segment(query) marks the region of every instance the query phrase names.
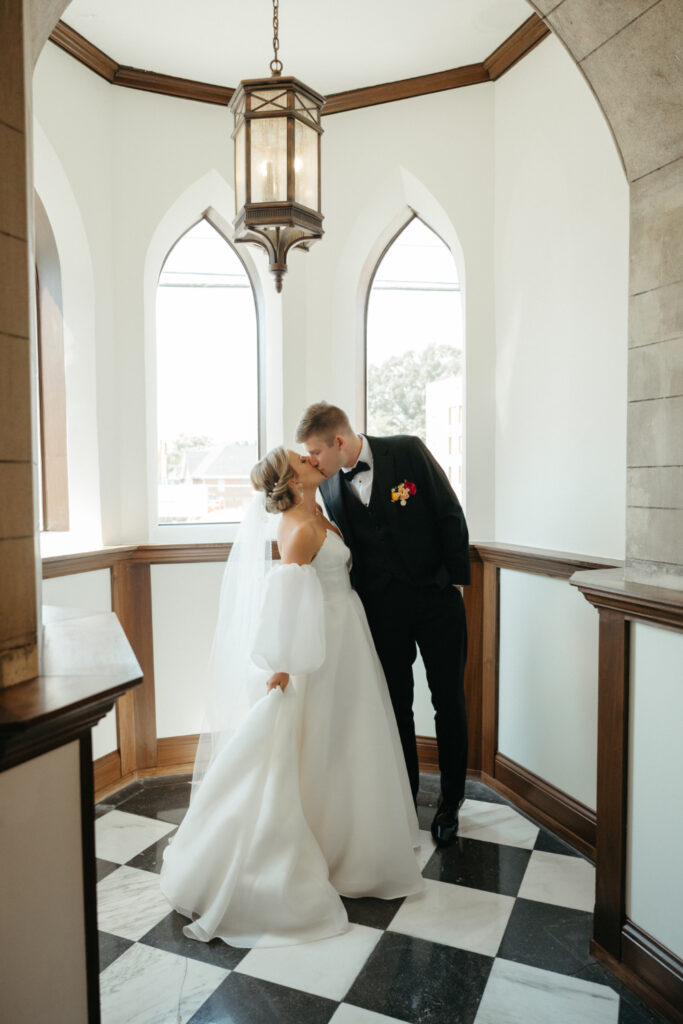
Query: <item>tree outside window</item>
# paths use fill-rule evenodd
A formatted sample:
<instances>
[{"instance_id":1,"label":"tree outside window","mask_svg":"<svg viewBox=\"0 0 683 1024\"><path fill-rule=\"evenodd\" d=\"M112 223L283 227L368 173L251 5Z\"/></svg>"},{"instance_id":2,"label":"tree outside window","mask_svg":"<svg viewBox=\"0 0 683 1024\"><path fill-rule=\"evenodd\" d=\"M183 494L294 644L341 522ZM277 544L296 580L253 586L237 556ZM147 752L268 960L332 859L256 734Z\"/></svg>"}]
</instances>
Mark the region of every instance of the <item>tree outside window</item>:
<instances>
[{"instance_id":1,"label":"tree outside window","mask_svg":"<svg viewBox=\"0 0 683 1024\"><path fill-rule=\"evenodd\" d=\"M369 295L366 332L367 430L372 435L407 433L419 436L427 445L443 468L457 493L462 497L463 358L461 293L455 263L449 249L434 232L416 217L398 235L385 253L377 268Z\"/></svg>"}]
</instances>

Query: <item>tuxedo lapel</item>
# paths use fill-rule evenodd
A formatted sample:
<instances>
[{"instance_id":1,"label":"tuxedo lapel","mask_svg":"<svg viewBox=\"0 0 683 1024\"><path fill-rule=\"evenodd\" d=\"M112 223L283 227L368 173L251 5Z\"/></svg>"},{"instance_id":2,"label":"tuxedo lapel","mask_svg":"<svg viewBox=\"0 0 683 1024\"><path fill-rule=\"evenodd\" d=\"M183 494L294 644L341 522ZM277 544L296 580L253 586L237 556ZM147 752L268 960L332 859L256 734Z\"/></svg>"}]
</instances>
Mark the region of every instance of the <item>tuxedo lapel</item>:
<instances>
[{"instance_id":1,"label":"tuxedo lapel","mask_svg":"<svg viewBox=\"0 0 683 1024\"><path fill-rule=\"evenodd\" d=\"M373 509L381 507L385 501L389 502L391 491L396 482L394 478L394 459L387 446L383 444L381 438L367 438L373 455L373 479L369 507Z\"/></svg>"},{"instance_id":2,"label":"tuxedo lapel","mask_svg":"<svg viewBox=\"0 0 683 1024\"><path fill-rule=\"evenodd\" d=\"M347 546L350 546L350 531L343 499L341 491L343 484L340 471L334 476L325 481L321 488L325 502L330 516L335 523L339 526Z\"/></svg>"}]
</instances>

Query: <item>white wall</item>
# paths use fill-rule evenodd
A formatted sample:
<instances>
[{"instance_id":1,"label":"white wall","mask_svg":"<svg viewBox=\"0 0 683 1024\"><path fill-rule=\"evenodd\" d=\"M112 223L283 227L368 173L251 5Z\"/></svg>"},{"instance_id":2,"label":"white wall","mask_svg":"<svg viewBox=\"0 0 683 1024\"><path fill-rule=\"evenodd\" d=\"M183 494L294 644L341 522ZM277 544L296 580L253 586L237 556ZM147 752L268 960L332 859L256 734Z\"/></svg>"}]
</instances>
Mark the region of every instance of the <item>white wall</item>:
<instances>
[{"instance_id":1,"label":"white wall","mask_svg":"<svg viewBox=\"0 0 683 1024\"><path fill-rule=\"evenodd\" d=\"M0 774L0 862L2 866L2 927L0 931L0 959L2 963L2 984L0 988L0 1019L6 1022L30 1021L34 1024L85 1024L88 1019L86 983L81 834L79 743L74 741Z\"/></svg>"},{"instance_id":2,"label":"white wall","mask_svg":"<svg viewBox=\"0 0 683 1024\"><path fill-rule=\"evenodd\" d=\"M625 523L628 189L612 138L588 85L559 42L552 35L497 83L495 98L495 239L496 379L495 538L504 542L618 558L624 558Z\"/></svg>"},{"instance_id":3,"label":"white wall","mask_svg":"<svg viewBox=\"0 0 683 1024\"><path fill-rule=\"evenodd\" d=\"M207 666L218 608L218 600L224 565L220 563L157 565L151 568L157 731L159 738L200 733L202 726L203 698Z\"/></svg>"},{"instance_id":4,"label":"white wall","mask_svg":"<svg viewBox=\"0 0 683 1024\"><path fill-rule=\"evenodd\" d=\"M111 612L111 578L109 569L99 570L42 580L42 599L44 604L68 608L77 608L92 612ZM117 749L118 745L115 708L114 708L92 729L92 740L93 758L96 759Z\"/></svg>"},{"instance_id":5,"label":"white wall","mask_svg":"<svg viewBox=\"0 0 683 1024\"><path fill-rule=\"evenodd\" d=\"M501 569L500 576L500 627L498 748L500 752L592 809L596 807L598 628L598 616L581 594L566 581Z\"/></svg>"},{"instance_id":6,"label":"white wall","mask_svg":"<svg viewBox=\"0 0 683 1024\"><path fill-rule=\"evenodd\" d=\"M683 958L683 875L681 871L681 851L683 843L680 784L683 777L683 749L680 732L683 715L682 671L683 661L683 635L643 624L633 624L631 632L631 655L627 869L626 911L632 920L678 956Z\"/></svg>"},{"instance_id":7,"label":"white wall","mask_svg":"<svg viewBox=\"0 0 683 1024\"><path fill-rule=\"evenodd\" d=\"M364 300L372 273L385 245L413 209L451 245L464 291L466 384L465 407L465 503L471 536L617 557L622 555L625 461L626 263L628 220L626 186L608 129L577 68L554 38L548 38L500 81L331 116L324 120L323 200L326 236L307 254L292 252L282 298L277 297L262 253L249 256L262 313L268 394L266 444L290 441L302 407L322 397L339 402L361 423ZM211 205L230 232L232 169L229 114L221 108L109 86L51 44L40 56L35 77L35 115L46 144L36 147L37 178L61 163L61 175L43 197L67 264L69 217L77 205L81 252L90 254L94 340L81 328L81 351L94 346L97 392L83 398L99 454L102 539L108 544L229 539L231 528L154 528L154 288L163 257L179 235ZM183 688L206 648L205 623L215 616L208 583L192 582L205 615L178 635L183 606L174 581L166 594L158 569L153 572L158 723L161 736L196 731L196 715ZM590 803L591 780L550 766L554 781ZM415 695L418 731L433 735L432 711L423 679ZM512 750L527 754L517 723L506 717L502 723ZM590 723L571 751L576 757L595 722ZM592 626L581 639L582 649L592 643ZM542 763L530 749L526 766ZM101 511L94 500L90 514L96 521Z\"/></svg>"}]
</instances>

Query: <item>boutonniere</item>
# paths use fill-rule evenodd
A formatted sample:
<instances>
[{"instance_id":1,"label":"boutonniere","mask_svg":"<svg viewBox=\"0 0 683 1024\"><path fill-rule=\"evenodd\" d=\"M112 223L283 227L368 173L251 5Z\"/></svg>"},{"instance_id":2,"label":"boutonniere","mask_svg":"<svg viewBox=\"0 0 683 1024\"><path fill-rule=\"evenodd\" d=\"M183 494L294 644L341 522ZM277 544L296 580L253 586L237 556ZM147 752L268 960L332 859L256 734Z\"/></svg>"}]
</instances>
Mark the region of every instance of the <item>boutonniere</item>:
<instances>
[{"instance_id":1,"label":"boutonniere","mask_svg":"<svg viewBox=\"0 0 683 1024\"><path fill-rule=\"evenodd\" d=\"M405 506L409 498L416 493L416 485L412 482L405 480L403 482L395 486L391 492L391 500L394 502L399 501L401 506Z\"/></svg>"}]
</instances>

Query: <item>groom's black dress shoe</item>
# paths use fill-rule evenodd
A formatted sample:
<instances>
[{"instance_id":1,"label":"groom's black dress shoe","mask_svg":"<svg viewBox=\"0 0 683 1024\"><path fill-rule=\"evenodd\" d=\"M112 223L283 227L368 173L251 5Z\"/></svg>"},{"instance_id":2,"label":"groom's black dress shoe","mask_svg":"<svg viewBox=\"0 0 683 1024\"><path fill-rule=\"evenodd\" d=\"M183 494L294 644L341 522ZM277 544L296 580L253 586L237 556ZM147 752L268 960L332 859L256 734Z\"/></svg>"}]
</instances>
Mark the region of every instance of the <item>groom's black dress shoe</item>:
<instances>
[{"instance_id":1,"label":"groom's black dress shoe","mask_svg":"<svg viewBox=\"0 0 683 1024\"><path fill-rule=\"evenodd\" d=\"M459 821L459 809L463 801L461 800L459 804L455 807L442 801L439 806L431 825L431 832L434 839L439 847L444 847L449 845L454 842L457 836Z\"/></svg>"}]
</instances>

